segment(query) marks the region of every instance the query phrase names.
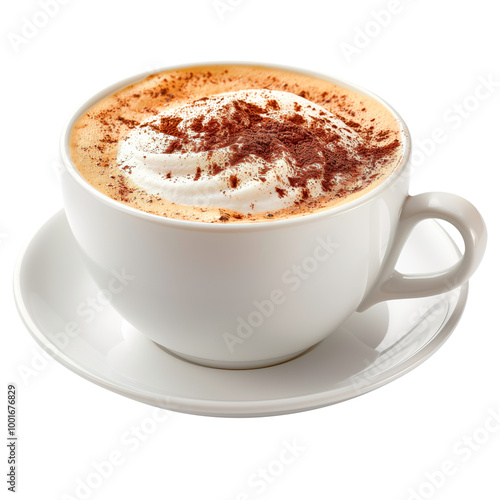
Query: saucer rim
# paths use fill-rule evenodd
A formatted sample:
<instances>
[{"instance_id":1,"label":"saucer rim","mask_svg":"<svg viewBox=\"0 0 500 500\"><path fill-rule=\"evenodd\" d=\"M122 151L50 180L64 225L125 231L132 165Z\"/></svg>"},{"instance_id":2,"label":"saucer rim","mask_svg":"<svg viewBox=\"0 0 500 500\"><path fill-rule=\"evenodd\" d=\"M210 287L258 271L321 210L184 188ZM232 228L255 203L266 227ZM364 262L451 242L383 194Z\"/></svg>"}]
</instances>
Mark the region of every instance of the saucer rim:
<instances>
[{"instance_id":1,"label":"saucer rim","mask_svg":"<svg viewBox=\"0 0 500 500\"><path fill-rule=\"evenodd\" d=\"M25 327L41 347L53 358L74 373L99 386L116 393L139 402L173 411L202 416L223 417L265 417L302 412L337 404L361 396L390 383L416 368L430 357L444 344L458 324L466 305L469 289L469 281L455 290L460 291L456 304L450 316L427 343L406 360L382 372L376 380L347 394L339 393L334 389L315 393L289 397L250 401L234 400L217 400L161 395L156 391L141 389L131 390L118 381L105 379L92 373L87 367L80 364L54 345L32 319L24 297L21 282L22 269L26 262L27 254L38 238L53 224L67 223L64 209L60 209L45 221L29 239L19 254L14 271L13 288L16 307ZM461 254L452 238L438 222L434 221L448 239L457 254ZM210 371L218 368L205 367Z\"/></svg>"}]
</instances>

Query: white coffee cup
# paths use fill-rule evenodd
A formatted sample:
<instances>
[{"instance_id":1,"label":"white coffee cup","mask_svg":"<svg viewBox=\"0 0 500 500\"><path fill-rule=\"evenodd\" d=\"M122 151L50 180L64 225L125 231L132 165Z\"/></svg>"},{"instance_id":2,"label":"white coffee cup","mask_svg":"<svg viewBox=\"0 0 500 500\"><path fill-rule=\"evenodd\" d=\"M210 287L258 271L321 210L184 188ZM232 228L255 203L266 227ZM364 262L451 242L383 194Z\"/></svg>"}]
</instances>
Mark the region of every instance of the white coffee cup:
<instances>
[{"instance_id":1,"label":"white coffee cup","mask_svg":"<svg viewBox=\"0 0 500 500\"><path fill-rule=\"evenodd\" d=\"M107 292L112 304L123 318L156 343L183 358L205 365L223 368L254 368L276 364L295 357L327 337L355 311L362 311L381 301L439 294L461 286L469 279L481 261L486 246L486 229L482 217L469 202L453 194L431 193L408 196L410 147L410 136L402 119L389 105L366 90L331 77L280 66L285 70L328 80L376 99L389 109L399 121L404 144L400 166L382 183L355 201L317 213L289 219L254 223L213 224L169 219L137 210L105 196L86 182L73 165L69 152L69 135L77 118L98 101L125 86L143 79L147 74L138 75L109 87L86 102L72 116L62 136L62 157L68 175L62 175L62 187L67 218L88 270L99 287ZM408 276L395 271L395 264L405 242L416 223L429 218L445 219L459 229L465 244L464 256L452 268L428 275Z\"/></svg>"}]
</instances>

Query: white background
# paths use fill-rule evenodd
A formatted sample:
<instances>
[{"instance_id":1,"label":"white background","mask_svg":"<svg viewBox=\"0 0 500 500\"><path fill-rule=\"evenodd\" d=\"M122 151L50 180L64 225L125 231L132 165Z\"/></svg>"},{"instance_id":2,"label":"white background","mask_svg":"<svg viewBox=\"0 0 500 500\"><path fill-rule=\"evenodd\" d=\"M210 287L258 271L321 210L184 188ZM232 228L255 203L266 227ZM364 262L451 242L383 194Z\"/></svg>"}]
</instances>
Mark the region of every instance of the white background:
<instances>
[{"instance_id":1,"label":"white background","mask_svg":"<svg viewBox=\"0 0 500 500\"><path fill-rule=\"evenodd\" d=\"M92 462L105 461L114 450L124 451L119 436L153 415L153 408L95 386L50 359L29 378L20 376L20 366L31 366L40 349L19 320L12 297L12 272L19 251L36 229L62 205L55 168L61 127L77 105L105 86L135 73L163 66L217 60L263 61L310 69L356 82L388 100L406 120L416 144L430 138L434 129L443 128L447 139L417 160L410 192L435 190L454 192L471 200L484 215L489 229L489 242L484 262L471 281L469 300L460 324L442 348L420 367L381 389L342 404L300 414L256 419L219 419L173 413L133 452L125 453L125 460L88 498L220 499L233 500L244 490L253 498L277 499L321 498L407 500L447 461L456 463L456 470L438 489L421 488L422 498L451 499L500 499L500 431L494 432L464 460L453 451L455 444L482 427L490 411L500 411L500 343L498 320L499 233L498 224L500 82L498 8L492 0L460 1L403 0L317 1L221 0L217 9L212 0L184 1L66 0L43 27L21 40L25 19L43 22L41 0L8 1L2 8L2 76L0 222L2 397L6 398L7 382L18 384L19 473L17 499L48 499L77 498L76 485L93 471ZM248 477L278 457L286 439L305 449L263 493L248 487ZM480 102L472 98L482 78L496 83ZM450 119L464 103L469 110L463 119ZM0 433L6 434L5 402ZM0 461L6 464L7 449L2 446ZM390 7L393 15L376 15ZM355 50L349 55L345 44L351 44Z\"/></svg>"}]
</instances>

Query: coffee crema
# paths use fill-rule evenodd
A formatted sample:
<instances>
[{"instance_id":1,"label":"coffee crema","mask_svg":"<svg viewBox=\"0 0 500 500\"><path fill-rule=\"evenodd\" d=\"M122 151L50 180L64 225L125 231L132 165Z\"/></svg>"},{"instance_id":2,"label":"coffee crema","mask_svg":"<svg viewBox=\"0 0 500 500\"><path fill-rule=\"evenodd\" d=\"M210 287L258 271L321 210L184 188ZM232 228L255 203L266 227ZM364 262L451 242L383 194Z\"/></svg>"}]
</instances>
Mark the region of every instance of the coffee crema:
<instances>
[{"instance_id":1,"label":"coffee crema","mask_svg":"<svg viewBox=\"0 0 500 500\"><path fill-rule=\"evenodd\" d=\"M122 89L96 104L78 119L71 133L71 156L79 172L90 184L109 197L143 211L171 218L207 222L250 222L276 220L318 212L350 201L379 185L400 164L403 138L399 122L389 110L376 100L328 81L274 68L238 65L213 65L188 68L158 73Z\"/></svg>"}]
</instances>

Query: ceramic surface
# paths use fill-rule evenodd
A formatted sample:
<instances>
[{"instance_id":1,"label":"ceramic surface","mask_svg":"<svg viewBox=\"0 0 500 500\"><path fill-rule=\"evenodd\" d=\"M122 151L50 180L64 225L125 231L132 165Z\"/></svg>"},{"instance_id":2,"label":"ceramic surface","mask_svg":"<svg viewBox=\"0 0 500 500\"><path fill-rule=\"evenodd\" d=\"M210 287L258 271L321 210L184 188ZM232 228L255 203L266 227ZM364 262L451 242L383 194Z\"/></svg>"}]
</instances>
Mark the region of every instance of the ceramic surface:
<instances>
[{"instance_id":1,"label":"ceramic surface","mask_svg":"<svg viewBox=\"0 0 500 500\"><path fill-rule=\"evenodd\" d=\"M239 417L275 415L306 410L337 403L358 396L390 382L417 366L440 347L456 326L465 305L468 285L438 296L381 303L362 313L355 313L318 345L294 360L272 367L247 370L226 370L200 366L170 355L125 321L108 302L115 299L97 287L83 264L78 248L62 210L49 220L33 238L19 259L14 282L15 297L21 317L36 341L58 361L76 373L105 388L142 402L177 411L202 415ZM460 254L447 234L437 222L427 221L417 227L404 249L397 268L408 273L437 270L456 264Z\"/></svg>"}]
</instances>

